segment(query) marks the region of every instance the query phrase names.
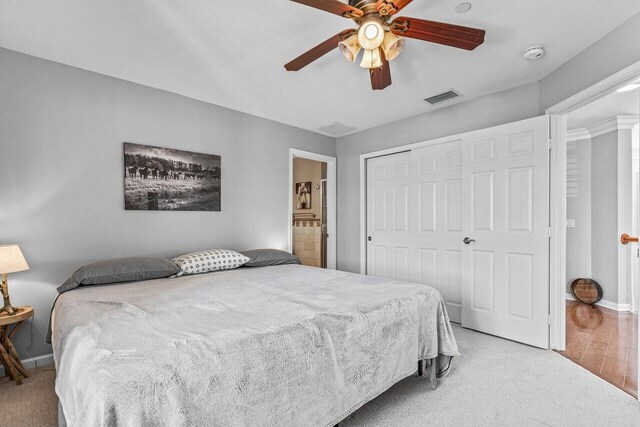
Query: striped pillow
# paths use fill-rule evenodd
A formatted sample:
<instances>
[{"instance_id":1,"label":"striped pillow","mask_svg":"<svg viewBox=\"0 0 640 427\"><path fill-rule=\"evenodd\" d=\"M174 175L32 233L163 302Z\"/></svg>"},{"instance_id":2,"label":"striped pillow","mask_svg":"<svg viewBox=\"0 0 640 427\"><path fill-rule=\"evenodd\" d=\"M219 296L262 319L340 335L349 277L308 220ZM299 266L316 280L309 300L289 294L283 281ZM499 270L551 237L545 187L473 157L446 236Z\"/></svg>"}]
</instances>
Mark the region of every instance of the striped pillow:
<instances>
[{"instance_id":1,"label":"striped pillow","mask_svg":"<svg viewBox=\"0 0 640 427\"><path fill-rule=\"evenodd\" d=\"M237 252L223 249L210 250L202 251L186 254L173 259L173 262L181 269L178 273L171 277L179 277L185 275L191 275L221 270L224 270L237 268L250 261L249 258Z\"/></svg>"}]
</instances>

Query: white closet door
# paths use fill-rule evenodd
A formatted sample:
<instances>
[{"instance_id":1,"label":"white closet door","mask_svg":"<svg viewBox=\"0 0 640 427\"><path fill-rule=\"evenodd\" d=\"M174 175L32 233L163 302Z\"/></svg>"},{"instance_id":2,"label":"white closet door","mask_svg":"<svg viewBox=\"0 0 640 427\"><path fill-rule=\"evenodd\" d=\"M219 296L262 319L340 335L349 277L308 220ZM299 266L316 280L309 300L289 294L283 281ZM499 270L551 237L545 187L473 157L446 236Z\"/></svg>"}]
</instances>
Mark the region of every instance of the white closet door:
<instances>
[{"instance_id":1,"label":"white closet door","mask_svg":"<svg viewBox=\"0 0 640 427\"><path fill-rule=\"evenodd\" d=\"M409 201L414 198L410 193L410 152L396 154L367 160L367 274L371 275L388 277L400 280L409 280L409 246L410 242L409 215L410 210Z\"/></svg>"},{"instance_id":2,"label":"white closet door","mask_svg":"<svg viewBox=\"0 0 640 427\"><path fill-rule=\"evenodd\" d=\"M411 151L367 160L367 274L419 282L435 287L441 293L452 321L460 322L466 327L539 347L548 348L549 276L549 169L548 158L549 122L547 116L536 118L438 140Z\"/></svg>"},{"instance_id":3,"label":"white closet door","mask_svg":"<svg viewBox=\"0 0 640 427\"><path fill-rule=\"evenodd\" d=\"M440 292L446 304L450 320L461 323L462 284L462 160L462 147L460 138L432 145L412 151L412 177L417 189L416 209L412 213L416 218L416 229L410 247L415 248L415 257L416 275L411 279L435 287Z\"/></svg>"},{"instance_id":4,"label":"white closet door","mask_svg":"<svg viewBox=\"0 0 640 427\"><path fill-rule=\"evenodd\" d=\"M549 304L549 171L548 155L549 125L548 116L540 117L467 134L463 142L463 196L462 235L475 241L462 245L462 272L463 284L462 307L462 324L466 327L539 347L548 348L549 342L548 322Z\"/></svg>"}]
</instances>

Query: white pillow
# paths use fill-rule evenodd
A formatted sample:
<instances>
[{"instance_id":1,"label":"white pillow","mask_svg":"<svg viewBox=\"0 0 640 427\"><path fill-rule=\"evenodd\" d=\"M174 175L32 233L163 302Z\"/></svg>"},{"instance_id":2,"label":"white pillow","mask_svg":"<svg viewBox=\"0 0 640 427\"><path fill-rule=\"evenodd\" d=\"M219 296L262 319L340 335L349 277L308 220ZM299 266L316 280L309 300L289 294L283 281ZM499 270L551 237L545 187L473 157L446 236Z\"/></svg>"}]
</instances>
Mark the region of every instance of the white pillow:
<instances>
[{"instance_id":1,"label":"white pillow","mask_svg":"<svg viewBox=\"0 0 640 427\"><path fill-rule=\"evenodd\" d=\"M174 277L179 277L185 275L190 275L215 271L238 268L251 260L249 258L235 251L221 249L210 250L202 251L186 254L173 259L173 262L181 269Z\"/></svg>"}]
</instances>

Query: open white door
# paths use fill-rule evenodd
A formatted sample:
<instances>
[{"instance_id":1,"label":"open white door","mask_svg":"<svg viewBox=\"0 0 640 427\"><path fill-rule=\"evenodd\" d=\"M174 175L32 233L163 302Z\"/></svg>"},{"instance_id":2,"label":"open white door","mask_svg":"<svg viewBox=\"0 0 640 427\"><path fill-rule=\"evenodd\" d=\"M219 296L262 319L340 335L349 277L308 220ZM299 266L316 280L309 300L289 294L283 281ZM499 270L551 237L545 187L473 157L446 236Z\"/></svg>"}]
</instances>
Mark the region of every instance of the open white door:
<instances>
[{"instance_id":1,"label":"open white door","mask_svg":"<svg viewBox=\"0 0 640 427\"><path fill-rule=\"evenodd\" d=\"M463 153L463 200L465 204L463 211L463 291L462 324L466 327L539 347L549 348L548 312L549 308L549 119L545 116L471 133L465 138Z\"/></svg>"}]
</instances>

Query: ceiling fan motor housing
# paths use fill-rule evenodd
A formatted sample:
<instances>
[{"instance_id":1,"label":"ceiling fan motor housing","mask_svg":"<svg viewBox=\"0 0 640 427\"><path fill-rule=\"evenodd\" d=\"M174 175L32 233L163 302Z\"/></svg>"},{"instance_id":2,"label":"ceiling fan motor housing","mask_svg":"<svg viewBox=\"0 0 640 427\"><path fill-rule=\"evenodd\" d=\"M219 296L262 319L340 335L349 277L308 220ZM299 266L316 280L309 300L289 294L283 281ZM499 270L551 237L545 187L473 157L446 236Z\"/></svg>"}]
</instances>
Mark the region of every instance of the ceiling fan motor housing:
<instances>
[{"instance_id":1,"label":"ceiling fan motor housing","mask_svg":"<svg viewBox=\"0 0 640 427\"><path fill-rule=\"evenodd\" d=\"M349 0L349 5L357 8L361 8L369 4L376 4L378 0Z\"/></svg>"},{"instance_id":2,"label":"ceiling fan motor housing","mask_svg":"<svg viewBox=\"0 0 640 427\"><path fill-rule=\"evenodd\" d=\"M353 7L357 8L363 11L365 15L371 13L379 13L376 7L377 3L377 0L349 0L349 5Z\"/></svg>"}]
</instances>

